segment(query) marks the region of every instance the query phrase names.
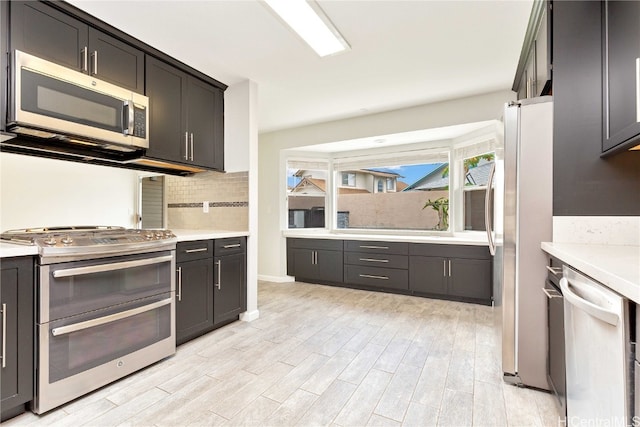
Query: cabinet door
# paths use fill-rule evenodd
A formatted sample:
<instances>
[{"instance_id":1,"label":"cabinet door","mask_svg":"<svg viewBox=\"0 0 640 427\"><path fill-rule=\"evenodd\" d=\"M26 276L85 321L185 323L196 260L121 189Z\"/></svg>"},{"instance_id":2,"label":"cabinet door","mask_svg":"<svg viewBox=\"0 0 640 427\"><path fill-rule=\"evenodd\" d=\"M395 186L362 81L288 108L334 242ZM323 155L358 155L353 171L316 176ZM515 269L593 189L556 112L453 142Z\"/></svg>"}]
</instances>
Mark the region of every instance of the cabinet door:
<instances>
[{"instance_id":1,"label":"cabinet door","mask_svg":"<svg viewBox=\"0 0 640 427\"><path fill-rule=\"evenodd\" d=\"M640 90L638 86L640 78L640 2L634 1L605 1L604 6L604 25L605 39L604 60L605 67L604 80L604 131L603 152L637 136L640 134L640 112L638 106L640 102Z\"/></svg>"},{"instance_id":2,"label":"cabinet door","mask_svg":"<svg viewBox=\"0 0 640 427\"><path fill-rule=\"evenodd\" d=\"M185 158L188 141L186 130L185 89L186 75L179 70L165 63L147 55L146 60L146 94L149 98L149 147L147 151L147 156L169 161L186 162Z\"/></svg>"},{"instance_id":3,"label":"cabinet door","mask_svg":"<svg viewBox=\"0 0 640 427\"><path fill-rule=\"evenodd\" d=\"M0 322L6 322L0 326L0 341L5 345L4 352L6 359L1 361L4 366L0 368L1 375L0 406L2 410L2 420L24 411L22 406L33 398L33 374L34 370L33 353L34 330L33 297L33 263L31 257L17 259L3 259L0 281L0 306L3 311Z\"/></svg>"},{"instance_id":4,"label":"cabinet door","mask_svg":"<svg viewBox=\"0 0 640 427\"><path fill-rule=\"evenodd\" d=\"M409 262L409 289L415 292L432 294L445 295L447 292L447 280L445 276L447 273L447 259L439 257L433 257L411 256Z\"/></svg>"},{"instance_id":5,"label":"cabinet door","mask_svg":"<svg viewBox=\"0 0 640 427\"><path fill-rule=\"evenodd\" d=\"M453 258L447 261L451 262L449 270L448 291L449 295L460 297L471 298L481 300L487 302L491 300L491 260L461 259Z\"/></svg>"},{"instance_id":6,"label":"cabinet door","mask_svg":"<svg viewBox=\"0 0 640 427\"><path fill-rule=\"evenodd\" d=\"M98 78L139 93L144 93L144 53L137 49L94 28L89 28L89 72Z\"/></svg>"},{"instance_id":7,"label":"cabinet door","mask_svg":"<svg viewBox=\"0 0 640 427\"><path fill-rule=\"evenodd\" d=\"M212 257L199 260L178 263L178 272L176 298L176 338L177 344L181 344L188 340L209 330L213 327L213 266Z\"/></svg>"},{"instance_id":8,"label":"cabinet door","mask_svg":"<svg viewBox=\"0 0 640 427\"><path fill-rule=\"evenodd\" d=\"M316 280L318 277L318 269L315 263L315 251L308 249L300 249L298 248L293 250L293 259L294 267L293 272L296 279L307 279Z\"/></svg>"},{"instance_id":9,"label":"cabinet door","mask_svg":"<svg viewBox=\"0 0 640 427\"><path fill-rule=\"evenodd\" d=\"M343 252L339 251L316 250L316 266L318 274L318 278L322 281L339 283L343 282L343 271L344 265L343 256Z\"/></svg>"},{"instance_id":10,"label":"cabinet door","mask_svg":"<svg viewBox=\"0 0 640 427\"><path fill-rule=\"evenodd\" d=\"M243 253L214 258L215 263L214 272L215 277L214 288L214 324L218 324L225 321L234 319L241 313L246 310L246 258L244 253Z\"/></svg>"},{"instance_id":11,"label":"cabinet door","mask_svg":"<svg viewBox=\"0 0 640 427\"><path fill-rule=\"evenodd\" d=\"M88 59L85 63L85 55L88 55L88 26L81 22L41 2L31 1L24 2L12 1L10 5L11 29L11 49L17 49L70 68L85 72L87 71Z\"/></svg>"},{"instance_id":12,"label":"cabinet door","mask_svg":"<svg viewBox=\"0 0 640 427\"><path fill-rule=\"evenodd\" d=\"M208 167L214 167L215 163L215 138L217 121L214 120L216 113L216 88L205 83L197 79L189 77L187 81L187 126L190 140L189 157L188 161L196 165Z\"/></svg>"}]
</instances>

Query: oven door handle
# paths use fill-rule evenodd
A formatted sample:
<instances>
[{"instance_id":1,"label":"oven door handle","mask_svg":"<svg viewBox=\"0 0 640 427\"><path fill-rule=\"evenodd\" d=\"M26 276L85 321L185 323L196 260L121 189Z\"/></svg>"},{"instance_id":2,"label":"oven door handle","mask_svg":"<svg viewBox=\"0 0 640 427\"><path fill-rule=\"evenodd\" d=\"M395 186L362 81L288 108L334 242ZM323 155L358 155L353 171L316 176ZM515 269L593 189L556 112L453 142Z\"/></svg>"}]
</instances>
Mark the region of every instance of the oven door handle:
<instances>
[{"instance_id":1,"label":"oven door handle","mask_svg":"<svg viewBox=\"0 0 640 427\"><path fill-rule=\"evenodd\" d=\"M168 262L173 259L173 255L167 255L158 257L129 261L120 262L81 267L59 270L57 270L52 273L54 278L60 278L76 276L117 270L137 267Z\"/></svg>"},{"instance_id":2,"label":"oven door handle","mask_svg":"<svg viewBox=\"0 0 640 427\"><path fill-rule=\"evenodd\" d=\"M172 298L162 300L140 307L102 317L52 329L51 332L53 336L59 336L90 328L119 320L140 314L149 311L153 310L172 303Z\"/></svg>"}]
</instances>

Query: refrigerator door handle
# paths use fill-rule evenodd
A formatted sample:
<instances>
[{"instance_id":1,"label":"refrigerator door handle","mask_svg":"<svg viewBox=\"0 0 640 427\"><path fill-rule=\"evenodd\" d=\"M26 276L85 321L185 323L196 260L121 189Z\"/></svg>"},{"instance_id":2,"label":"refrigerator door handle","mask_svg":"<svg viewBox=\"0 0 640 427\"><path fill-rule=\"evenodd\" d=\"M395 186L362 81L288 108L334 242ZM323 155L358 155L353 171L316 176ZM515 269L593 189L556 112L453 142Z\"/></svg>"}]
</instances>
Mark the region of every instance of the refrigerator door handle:
<instances>
[{"instance_id":1,"label":"refrigerator door handle","mask_svg":"<svg viewBox=\"0 0 640 427\"><path fill-rule=\"evenodd\" d=\"M560 286L564 297L567 302L596 318L613 326L617 326L620 316L615 312L607 309L585 299L581 297L570 288L573 287L579 290L580 288L579 282L570 284L566 277L563 277L560 281Z\"/></svg>"},{"instance_id":2,"label":"refrigerator door handle","mask_svg":"<svg viewBox=\"0 0 640 427\"><path fill-rule=\"evenodd\" d=\"M494 256L496 251L496 246L493 237L493 233L491 221L491 214L490 210L491 194L492 184L496 166L495 160L489 174L485 195L485 227L489 244L489 249L492 256Z\"/></svg>"}]
</instances>

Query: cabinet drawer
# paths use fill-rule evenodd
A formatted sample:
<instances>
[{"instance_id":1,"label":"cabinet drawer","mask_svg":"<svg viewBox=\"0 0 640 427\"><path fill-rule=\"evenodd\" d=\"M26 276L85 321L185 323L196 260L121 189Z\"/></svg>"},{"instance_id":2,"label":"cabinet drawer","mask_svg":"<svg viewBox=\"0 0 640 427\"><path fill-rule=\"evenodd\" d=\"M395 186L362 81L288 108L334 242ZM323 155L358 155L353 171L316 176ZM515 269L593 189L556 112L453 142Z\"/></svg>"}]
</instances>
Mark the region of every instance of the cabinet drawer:
<instances>
[{"instance_id":1,"label":"cabinet drawer","mask_svg":"<svg viewBox=\"0 0 640 427\"><path fill-rule=\"evenodd\" d=\"M381 288L397 289L408 290L408 270L382 268L378 267L372 267L344 265L345 282L349 284L354 284L370 286Z\"/></svg>"},{"instance_id":2,"label":"cabinet drawer","mask_svg":"<svg viewBox=\"0 0 640 427\"><path fill-rule=\"evenodd\" d=\"M319 250L332 250L343 251L343 240L325 239L317 239L295 238L288 238L287 241L290 248L308 249Z\"/></svg>"},{"instance_id":3,"label":"cabinet drawer","mask_svg":"<svg viewBox=\"0 0 640 427\"><path fill-rule=\"evenodd\" d=\"M345 252L344 259L345 264L368 266L386 268L408 269L408 256L404 255L383 254L356 252Z\"/></svg>"},{"instance_id":4,"label":"cabinet drawer","mask_svg":"<svg viewBox=\"0 0 640 427\"><path fill-rule=\"evenodd\" d=\"M483 246L463 245L437 244L428 244L412 243L409 247L409 251L410 255L427 256L450 258L484 259L489 259L491 258L488 247Z\"/></svg>"},{"instance_id":5,"label":"cabinet drawer","mask_svg":"<svg viewBox=\"0 0 640 427\"><path fill-rule=\"evenodd\" d=\"M189 261L206 258L211 258L213 255L213 240L197 240L199 241L180 242L177 244L176 251L176 261L179 262Z\"/></svg>"},{"instance_id":6,"label":"cabinet drawer","mask_svg":"<svg viewBox=\"0 0 640 427\"><path fill-rule=\"evenodd\" d=\"M221 256L233 254L238 253L242 253L246 251L246 238L242 236L241 237L227 238L214 240L214 252L215 256Z\"/></svg>"},{"instance_id":7,"label":"cabinet drawer","mask_svg":"<svg viewBox=\"0 0 640 427\"><path fill-rule=\"evenodd\" d=\"M408 243L404 242L395 242L373 241L345 241L345 251L363 252L381 254L393 254L404 255L408 254Z\"/></svg>"}]
</instances>

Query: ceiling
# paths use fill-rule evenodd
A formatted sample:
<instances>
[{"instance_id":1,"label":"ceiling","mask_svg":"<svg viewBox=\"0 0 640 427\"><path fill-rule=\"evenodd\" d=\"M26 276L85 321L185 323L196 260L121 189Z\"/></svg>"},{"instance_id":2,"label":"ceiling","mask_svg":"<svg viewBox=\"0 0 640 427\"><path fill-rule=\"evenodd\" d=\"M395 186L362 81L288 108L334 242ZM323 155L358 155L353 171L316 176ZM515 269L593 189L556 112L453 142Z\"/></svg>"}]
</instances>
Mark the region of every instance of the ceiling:
<instances>
[{"instance_id":1,"label":"ceiling","mask_svg":"<svg viewBox=\"0 0 640 427\"><path fill-rule=\"evenodd\" d=\"M265 132L333 120L352 117L511 88L533 0L485 1L319 0L319 4L350 45L350 51L321 59L258 0L142 1L68 0L74 5L229 86L249 78L258 84L259 131Z\"/></svg>"}]
</instances>

